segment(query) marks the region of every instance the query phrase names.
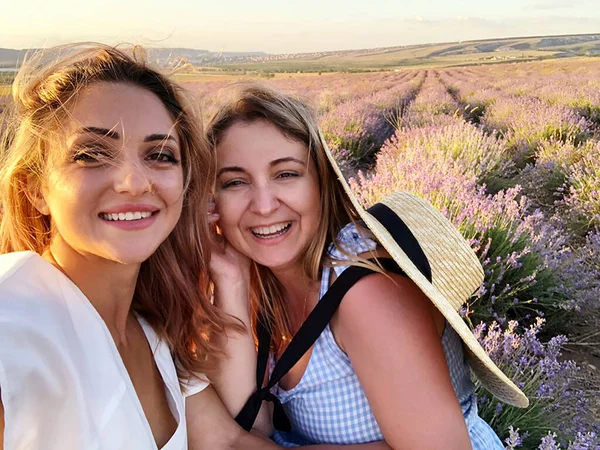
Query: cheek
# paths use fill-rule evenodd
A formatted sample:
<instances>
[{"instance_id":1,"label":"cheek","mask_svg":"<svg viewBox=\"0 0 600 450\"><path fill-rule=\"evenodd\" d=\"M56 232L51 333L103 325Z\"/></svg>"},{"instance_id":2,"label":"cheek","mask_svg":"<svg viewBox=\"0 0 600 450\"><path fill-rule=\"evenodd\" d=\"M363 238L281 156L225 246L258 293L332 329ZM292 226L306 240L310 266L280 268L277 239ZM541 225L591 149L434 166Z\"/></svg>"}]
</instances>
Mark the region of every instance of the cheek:
<instances>
[{"instance_id":1,"label":"cheek","mask_svg":"<svg viewBox=\"0 0 600 450\"><path fill-rule=\"evenodd\" d=\"M72 243L73 239L77 239L89 232L89 225L90 211L97 203L95 193L94 184L88 179L82 179L76 176L54 175L49 176L47 186L51 186L43 190L45 199L49 210L53 230Z\"/></svg>"},{"instance_id":2,"label":"cheek","mask_svg":"<svg viewBox=\"0 0 600 450\"><path fill-rule=\"evenodd\" d=\"M90 191L93 191L94 181L81 179L82 178L72 174L56 173L52 173L48 178L46 186L43 190L44 197L50 209L51 216L58 216L71 213L73 209L80 208L87 204L89 206L88 200L91 195Z\"/></svg>"},{"instance_id":3,"label":"cheek","mask_svg":"<svg viewBox=\"0 0 600 450\"><path fill-rule=\"evenodd\" d=\"M235 195L231 195L220 193L215 194L216 211L219 213L219 225L225 234L230 234L233 227L236 227L239 223L243 209L242 201L241 203L239 196Z\"/></svg>"},{"instance_id":4,"label":"cheek","mask_svg":"<svg viewBox=\"0 0 600 450\"><path fill-rule=\"evenodd\" d=\"M180 205L183 203L184 183L183 173L180 171L171 171L173 172L164 173L158 176L155 180L155 184L159 193L167 204L175 206L178 204Z\"/></svg>"},{"instance_id":5,"label":"cheek","mask_svg":"<svg viewBox=\"0 0 600 450\"><path fill-rule=\"evenodd\" d=\"M297 199L301 202L303 211L307 214L319 216L321 213L321 207L320 192L317 186L314 185L314 183L309 183L302 191L302 195Z\"/></svg>"},{"instance_id":6,"label":"cheek","mask_svg":"<svg viewBox=\"0 0 600 450\"><path fill-rule=\"evenodd\" d=\"M316 233L323 218L322 216L320 194L319 189L307 189L304 204L304 215L308 220L308 227L311 235Z\"/></svg>"}]
</instances>

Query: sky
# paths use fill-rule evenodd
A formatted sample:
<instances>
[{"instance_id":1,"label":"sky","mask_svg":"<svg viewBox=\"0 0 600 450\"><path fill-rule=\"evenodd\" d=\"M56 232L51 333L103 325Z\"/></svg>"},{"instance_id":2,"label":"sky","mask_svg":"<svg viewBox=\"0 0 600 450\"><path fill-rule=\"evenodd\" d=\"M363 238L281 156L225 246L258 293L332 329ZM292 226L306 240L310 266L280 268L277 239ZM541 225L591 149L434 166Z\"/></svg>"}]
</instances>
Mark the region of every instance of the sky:
<instances>
[{"instance_id":1,"label":"sky","mask_svg":"<svg viewBox=\"0 0 600 450\"><path fill-rule=\"evenodd\" d=\"M125 42L155 47L181 47L219 51L262 51L270 53L289 53L382 47L488 38L589 33L600 33L600 8L597 0L363 0L185 0L0 0L0 48L38 48L78 41L98 41L110 44Z\"/></svg>"}]
</instances>

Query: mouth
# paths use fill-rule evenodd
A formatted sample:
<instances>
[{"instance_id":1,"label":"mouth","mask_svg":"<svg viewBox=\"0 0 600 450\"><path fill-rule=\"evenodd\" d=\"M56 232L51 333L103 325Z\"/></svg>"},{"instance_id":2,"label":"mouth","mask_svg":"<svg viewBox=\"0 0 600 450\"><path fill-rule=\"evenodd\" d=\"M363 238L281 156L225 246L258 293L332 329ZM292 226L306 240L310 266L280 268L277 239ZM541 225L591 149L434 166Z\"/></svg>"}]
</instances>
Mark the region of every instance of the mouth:
<instances>
[{"instance_id":1,"label":"mouth","mask_svg":"<svg viewBox=\"0 0 600 450\"><path fill-rule=\"evenodd\" d=\"M285 234L290 230L292 223L291 221L274 224L266 227L256 227L250 228L250 230L254 236L260 239L272 239L276 238Z\"/></svg>"},{"instance_id":2,"label":"mouth","mask_svg":"<svg viewBox=\"0 0 600 450\"><path fill-rule=\"evenodd\" d=\"M137 221L141 220L146 219L158 213L158 210L153 212L149 211L131 211L115 213L100 213L99 216L101 219L109 221Z\"/></svg>"}]
</instances>

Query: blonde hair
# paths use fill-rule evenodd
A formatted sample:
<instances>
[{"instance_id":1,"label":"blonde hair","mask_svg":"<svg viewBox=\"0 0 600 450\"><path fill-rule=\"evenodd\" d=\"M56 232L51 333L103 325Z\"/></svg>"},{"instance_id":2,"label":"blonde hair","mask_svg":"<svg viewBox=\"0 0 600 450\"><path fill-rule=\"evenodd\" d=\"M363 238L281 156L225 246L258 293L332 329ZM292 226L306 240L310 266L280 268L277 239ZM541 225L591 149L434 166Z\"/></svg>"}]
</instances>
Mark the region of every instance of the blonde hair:
<instances>
[{"instance_id":1,"label":"blonde hair","mask_svg":"<svg viewBox=\"0 0 600 450\"><path fill-rule=\"evenodd\" d=\"M0 200L3 210L0 232L0 253L28 250L42 254L51 242L51 218L38 212L27 196L28 182L44 183L50 158L58 150L53 137L61 131L61 125L68 117L67 107L83 88L99 82L131 84L147 90L157 96L173 119L181 144L185 189L181 216L173 231L150 258L142 263L134 296L132 308L146 319L161 337L167 341L178 363L179 376L187 377L210 370L216 363L214 357L223 353L210 337L229 328L230 322L210 302L208 271L210 237L206 209L214 175L214 161L202 132L200 119L181 87L145 63L143 51L135 46L129 53L100 43L61 47L36 54L23 65L14 82L12 90L12 102L5 111L0 178Z\"/></svg>"},{"instance_id":2,"label":"blonde hair","mask_svg":"<svg viewBox=\"0 0 600 450\"><path fill-rule=\"evenodd\" d=\"M357 224L358 216L350 200L339 183L325 152L323 139L318 127L316 118L309 106L297 98L282 92L264 83L240 83L230 87L225 96L224 104L207 125L207 135L213 152L229 128L238 122L246 123L263 120L275 125L284 135L306 145L312 162L315 166L318 176L320 192L320 215L323 219L319 224L315 237L309 243L303 258L303 271L308 280L319 280L323 266L332 263L328 260L325 250L332 243L336 245L336 237L343 226L350 222ZM287 338L292 336L290 317L286 306L283 287L270 269L253 262L251 302L254 328L259 317L265 317L272 337L271 348L276 352ZM361 258L354 257L360 264Z\"/></svg>"}]
</instances>

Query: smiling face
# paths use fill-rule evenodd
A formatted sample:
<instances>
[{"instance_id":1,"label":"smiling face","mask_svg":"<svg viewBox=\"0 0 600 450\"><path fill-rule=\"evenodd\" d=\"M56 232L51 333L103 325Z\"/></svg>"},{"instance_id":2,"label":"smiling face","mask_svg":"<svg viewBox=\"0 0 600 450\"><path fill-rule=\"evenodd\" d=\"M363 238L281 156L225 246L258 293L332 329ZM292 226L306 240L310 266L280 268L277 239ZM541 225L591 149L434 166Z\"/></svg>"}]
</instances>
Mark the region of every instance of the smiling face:
<instances>
[{"instance_id":1,"label":"smiling face","mask_svg":"<svg viewBox=\"0 0 600 450\"><path fill-rule=\"evenodd\" d=\"M51 217L54 231L53 244L60 240L61 245L82 255L98 257L122 263L140 263L147 259L169 235L181 215L184 185L179 138L175 130L174 121L157 96L145 89L130 84L97 82L83 90L69 109L69 118L64 125L64 132L53 150L38 209Z\"/></svg>"},{"instance_id":2,"label":"smiling face","mask_svg":"<svg viewBox=\"0 0 600 450\"><path fill-rule=\"evenodd\" d=\"M248 123L237 122L227 130L217 146L217 185L215 197L220 218L219 225L228 241L239 251L258 263L275 271L298 266L307 247L316 234L321 216L320 193L317 171L304 143L288 138L276 126L266 121L259 120Z\"/></svg>"}]
</instances>

